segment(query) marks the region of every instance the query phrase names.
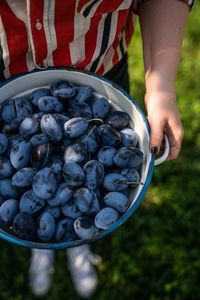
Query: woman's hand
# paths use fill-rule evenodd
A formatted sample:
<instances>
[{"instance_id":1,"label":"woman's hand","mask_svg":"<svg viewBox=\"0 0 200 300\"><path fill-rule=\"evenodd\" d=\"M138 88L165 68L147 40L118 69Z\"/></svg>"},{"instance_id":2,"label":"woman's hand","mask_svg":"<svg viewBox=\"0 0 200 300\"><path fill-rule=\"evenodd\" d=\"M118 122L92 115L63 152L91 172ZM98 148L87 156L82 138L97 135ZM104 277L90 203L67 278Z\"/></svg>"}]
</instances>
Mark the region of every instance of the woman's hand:
<instances>
[{"instance_id":1,"label":"woman's hand","mask_svg":"<svg viewBox=\"0 0 200 300\"><path fill-rule=\"evenodd\" d=\"M169 139L170 151L169 155L167 160L175 159L178 155L180 151L183 137L183 129L179 115L179 112L176 103L176 96L174 92L162 91L151 91L146 93L145 98L145 102L148 115L148 119L150 126L151 130L150 143L150 148L153 153L156 154L159 152L165 133Z\"/></svg>"}]
</instances>

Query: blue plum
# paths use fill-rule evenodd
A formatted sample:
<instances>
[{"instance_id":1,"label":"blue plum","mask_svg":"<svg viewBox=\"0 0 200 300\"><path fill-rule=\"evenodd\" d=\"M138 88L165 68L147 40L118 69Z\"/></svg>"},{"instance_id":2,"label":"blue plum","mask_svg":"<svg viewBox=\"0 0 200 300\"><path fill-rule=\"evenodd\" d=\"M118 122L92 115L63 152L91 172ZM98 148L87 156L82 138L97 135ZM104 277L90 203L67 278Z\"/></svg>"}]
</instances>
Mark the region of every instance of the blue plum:
<instances>
[{"instance_id":1,"label":"blue plum","mask_svg":"<svg viewBox=\"0 0 200 300\"><path fill-rule=\"evenodd\" d=\"M4 178L8 177L14 173L14 169L10 162L8 158L3 156L0 156L0 178Z\"/></svg>"},{"instance_id":2,"label":"blue plum","mask_svg":"<svg viewBox=\"0 0 200 300\"><path fill-rule=\"evenodd\" d=\"M33 178L33 185L32 183L33 190L38 197L42 199L49 199L53 197L56 193L58 186L55 175L54 174L51 168L45 167L37 172Z\"/></svg>"},{"instance_id":3,"label":"blue plum","mask_svg":"<svg viewBox=\"0 0 200 300\"><path fill-rule=\"evenodd\" d=\"M41 214L37 222L37 227L38 227L37 231L37 235L40 240L44 242L47 242L51 240L54 235L56 228L56 226L54 218L50 213L46 212L45 212Z\"/></svg>"},{"instance_id":4,"label":"blue plum","mask_svg":"<svg viewBox=\"0 0 200 300\"><path fill-rule=\"evenodd\" d=\"M8 99L4 101L1 106L0 112L0 116L3 121L7 123L10 123L16 116L15 105L13 99Z\"/></svg>"},{"instance_id":5,"label":"blue plum","mask_svg":"<svg viewBox=\"0 0 200 300\"><path fill-rule=\"evenodd\" d=\"M32 147L31 143L27 141L23 141L14 145L11 150L10 155L10 161L13 166L15 169L19 169L25 167L29 163Z\"/></svg>"},{"instance_id":6,"label":"blue plum","mask_svg":"<svg viewBox=\"0 0 200 300\"><path fill-rule=\"evenodd\" d=\"M123 213L127 210L129 205L129 201L127 197L123 194L119 192L108 192L104 197L104 201L106 205L113 208L119 212L119 213Z\"/></svg>"},{"instance_id":7,"label":"blue plum","mask_svg":"<svg viewBox=\"0 0 200 300\"><path fill-rule=\"evenodd\" d=\"M52 96L42 96L38 101L38 107L40 111L47 113L61 113L63 109L63 105L62 104L56 97Z\"/></svg>"},{"instance_id":8,"label":"blue plum","mask_svg":"<svg viewBox=\"0 0 200 300\"><path fill-rule=\"evenodd\" d=\"M75 233L73 223L74 225L74 220L73 220L69 218L65 218L61 220L58 223L56 230L55 237L56 241L61 242L68 242L72 241L76 239L76 235Z\"/></svg>"},{"instance_id":9,"label":"blue plum","mask_svg":"<svg viewBox=\"0 0 200 300\"><path fill-rule=\"evenodd\" d=\"M12 180L12 185L16 186L18 188L27 188L31 186L33 181L33 178L37 171L37 169L28 167L25 167L20 169L13 175Z\"/></svg>"},{"instance_id":10,"label":"blue plum","mask_svg":"<svg viewBox=\"0 0 200 300\"><path fill-rule=\"evenodd\" d=\"M88 239L95 240L97 237L99 233L99 230L94 224L93 218L88 216L79 216L74 222L74 229L78 237L79 237L82 239Z\"/></svg>"},{"instance_id":11,"label":"blue plum","mask_svg":"<svg viewBox=\"0 0 200 300\"><path fill-rule=\"evenodd\" d=\"M103 187L109 191L122 191L126 189L127 187L127 181L126 177L123 176L117 173L110 173L105 175L103 183Z\"/></svg>"},{"instance_id":12,"label":"blue plum","mask_svg":"<svg viewBox=\"0 0 200 300\"><path fill-rule=\"evenodd\" d=\"M100 205L96 194L92 191L86 188L81 188L77 190L74 195L74 202L75 204L82 213L89 214L89 215L96 214L100 209Z\"/></svg>"},{"instance_id":13,"label":"blue plum","mask_svg":"<svg viewBox=\"0 0 200 300\"><path fill-rule=\"evenodd\" d=\"M29 99L33 105L38 106L38 101L41 97L45 96L49 96L50 94L50 90L46 88L40 88L35 90L29 95Z\"/></svg>"},{"instance_id":14,"label":"blue plum","mask_svg":"<svg viewBox=\"0 0 200 300\"><path fill-rule=\"evenodd\" d=\"M109 146L106 146L102 147L99 151L97 156L99 161L105 166L108 167L113 165L114 163L114 155L115 155L117 151L114 147Z\"/></svg>"},{"instance_id":15,"label":"blue plum","mask_svg":"<svg viewBox=\"0 0 200 300\"><path fill-rule=\"evenodd\" d=\"M9 199L4 202L3 203L0 207L0 222L5 225L12 225L14 219L18 212L19 208L19 202L17 200L13 199Z\"/></svg>"},{"instance_id":16,"label":"blue plum","mask_svg":"<svg viewBox=\"0 0 200 300\"><path fill-rule=\"evenodd\" d=\"M40 133L41 134L36 134L31 137L30 142L34 148L35 147L39 145L39 144L43 144L49 142L50 140L50 139L46 134Z\"/></svg>"},{"instance_id":17,"label":"blue plum","mask_svg":"<svg viewBox=\"0 0 200 300\"><path fill-rule=\"evenodd\" d=\"M125 168L138 168L141 164L143 161L143 153L138 148L130 147L123 147L119 149L118 150L114 157L114 162L118 167Z\"/></svg>"},{"instance_id":18,"label":"blue plum","mask_svg":"<svg viewBox=\"0 0 200 300\"><path fill-rule=\"evenodd\" d=\"M86 103L79 103L74 106L68 109L69 112L71 117L73 118L76 117L81 117L85 119L89 119L88 120L92 118L92 112L90 106Z\"/></svg>"},{"instance_id":19,"label":"blue plum","mask_svg":"<svg viewBox=\"0 0 200 300\"><path fill-rule=\"evenodd\" d=\"M127 178L128 181L131 182L139 182L140 180L140 176L138 171L136 170L138 169L132 168L124 168L126 169L122 169L121 174L122 175ZM135 187L139 184L135 184L133 183L128 186Z\"/></svg>"},{"instance_id":20,"label":"blue plum","mask_svg":"<svg viewBox=\"0 0 200 300\"><path fill-rule=\"evenodd\" d=\"M54 197L47 200L49 205L52 206L61 206L68 202L71 198L73 194L73 190L69 188L67 184L65 183L61 183L58 187L58 188Z\"/></svg>"},{"instance_id":21,"label":"blue plum","mask_svg":"<svg viewBox=\"0 0 200 300\"><path fill-rule=\"evenodd\" d=\"M21 212L15 216L13 223L13 230L15 234L19 237L23 239L32 241L36 239L36 226L33 218L30 214L23 212Z\"/></svg>"},{"instance_id":22,"label":"blue plum","mask_svg":"<svg viewBox=\"0 0 200 300\"><path fill-rule=\"evenodd\" d=\"M33 148L31 154L30 161L32 166L36 168L42 168L46 166L50 159L52 155L53 150L53 146L52 143L47 142L49 143L40 144Z\"/></svg>"},{"instance_id":23,"label":"blue plum","mask_svg":"<svg viewBox=\"0 0 200 300\"><path fill-rule=\"evenodd\" d=\"M10 122L15 121L19 124L24 118L32 113L32 107L28 100L26 98L20 97L19 98L11 99L7 99L6 102L5 100L1 106L0 115L4 122L5 121L7 123L12 123Z\"/></svg>"},{"instance_id":24,"label":"blue plum","mask_svg":"<svg viewBox=\"0 0 200 300\"><path fill-rule=\"evenodd\" d=\"M128 113L121 111L114 111L110 113L106 120L106 123L119 130L123 129L124 127L128 126L130 119L130 115L129 117Z\"/></svg>"},{"instance_id":25,"label":"blue plum","mask_svg":"<svg viewBox=\"0 0 200 300\"><path fill-rule=\"evenodd\" d=\"M54 97L57 97L61 99L67 99L73 97L75 94L75 89L73 85L67 81L63 80L60 80L52 84L50 88L51 92Z\"/></svg>"},{"instance_id":26,"label":"blue plum","mask_svg":"<svg viewBox=\"0 0 200 300\"><path fill-rule=\"evenodd\" d=\"M102 209L96 214L94 221L95 226L100 229L107 229L114 223L118 220L119 216L118 212L114 209L110 207L106 207Z\"/></svg>"},{"instance_id":27,"label":"blue plum","mask_svg":"<svg viewBox=\"0 0 200 300\"><path fill-rule=\"evenodd\" d=\"M65 204L61 207L61 211L63 215L69 218L74 219L78 218L82 214L73 201L70 202Z\"/></svg>"},{"instance_id":28,"label":"blue plum","mask_svg":"<svg viewBox=\"0 0 200 300\"><path fill-rule=\"evenodd\" d=\"M16 114L16 118L14 119L19 125L24 119L24 118L32 114L32 106L31 104L26 98L22 97L17 97L19 98L15 98L14 101Z\"/></svg>"},{"instance_id":29,"label":"blue plum","mask_svg":"<svg viewBox=\"0 0 200 300\"><path fill-rule=\"evenodd\" d=\"M66 137L72 138L76 138L82 135L88 128L88 121L85 119L81 117L70 118L66 123L65 121L64 128L64 133Z\"/></svg>"},{"instance_id":30,"label":"blue plum","mask_svg":"<svg viewBox=\"0 0 200 300\"><path fill-rule=\"evenodd\" d=\"M78 187L83 184L85 179L85 175L83 170L77 163L73 162L68 162L64 164L63 169L63 174L65 181L69 187L74 188Z\"/></svg>"},{"instance_id":31,"label":"blue plum","mask_svg":"<svg viewBox=\"0 0 200 300\"><path fill-rule=\"evenodd\" d=\"M98 132L101 138L101 141L103 145L110 146L118 146L121 142L121 135L119 131L118 131L113 127L107 124L103 124L98 127Z\"/></svg>"},{"instance_id":32,"label":"blue plum","mask_svg":"<svg viewBox=\"0 0 200 300\"><path fill-rule=\"evenodd\" d=\"M50 140L55 141L59 141L62 139L63 135L63 131L61 126L59 123L52 114L45 114L41 119L40 125L41 127L42 132L50 138Z\"/></svg>"},{"instance_id":33,"label":"blue plum","mask_svg":"<svg viewBox=\"0 0 200 300\"><path fill-rule=\"evenodd\" d=\"M78 142L73 144L66 147L64 151L64 159L65 163L72 162L79 163L77 164L84 162L86 160L87 152L87 143L83 141L82 142Z\"/></svg>"},{"instance_id":34,"label":"blue plum","mask_svg":"<svg viewBox=\"0 0 200 300\"><path fill-rule=\"evenodd\" d=\"M110 109L110 104L106 98L102 97L100 98L96 98L92 101L91 106L94 119L95 118L106 118L108 116Z\"/></svg>"},{"instance_id":35,"label":"blue plum","mask_svg":"<svg viewBox=\"0 0 200 300\"><path fill-rule=\"evenodd\" d=\"M79 86L75 87L75 89L76 92L73 98L69 99L69 102L70 106L73 106L78 104L81 103L89 102L92 98L93 96L93 89L91 87L87 86Z\"/></svg>"},{"instance_id":36,"label":"blue plum","mask_svg":"<svg viewBox=\"0 0 200 300\"><path fill-rule=\"evenodd\" d=\"M96 136L95 131L96 126L93 127L86 131L86 133L85 133L80 137L82 141L86 142L87 144L87 149L88 153L94 153L98 150L99 146L99 141L98 141Z\"/></svg>"},{"instance_id":37,"label":"blue plum","mask_svg":"<svg viewBox=\"0 0 200 300\"><path fill-rule=\"evenodd\" d=\"M89 188L90 190L94 190L100 186L102 184L104 176L104 167L102 163L96 160L90 160L84 165L83 169L85 173L85 186Z\"/></svg>"},{"instance_id":38,"label":"blue plum","mask_svg":"<svg viewBox=\"0 0 200 300\"><path fill-rule=\"evenodd\" d=\"M4 154L5 155L10 158L10 155L12 147L20 142L24 141L24 137L19 134L13 134L15 135L9 136L8 141L8 146Z\"/></svg>"},{"instance_id":39,"label":"blue plum","mask_svg":"<svg viewBox=\"0 0 200 300\"><path fill-rule=\"evenodd\" d=\"M40 123L38 119L32 116L27 116L20 124L19 129L19 133L26 138L28 138L37 133L40 132Z\"/></svg>"},{"instance_id":40,"label":"blue plum","mask_svg":"<svg viewBox=\"0 0 200 300\"><path fill-rule=\"evenodd\" d=\"M137 146L139 141L139 137L137 133L133 130L130 128L125 128L120 131L122 139L122 142L123 146L128 147L135 147Z\"/></svg>"},{"instance_id":41,"label":"blue plum","mask_svg":"<svg viewBox=\"0 0 200 300\"><path fill-rule=\"evenodd\" d=\"M13 199L17 199L19 195L19 191L16 187L12 185L12 182L10 178L2 178L4 179L0 179L0 196L1 196L6 199L13 198Z\"/></svg>"},{"instance_id":42,"label":"blue plum","mask_svg":"<svg viewBox=\"0 0 200 300\"><path fill-rule=\"evenodd\" d=\"M31 215L36 215L44 208L46 203L44 199L39 198L34 192L33 190L27 190L22 196L20 200L19 207L20 207L20 211L23 212L29 213Z\"/></svg>"}]
</instances>

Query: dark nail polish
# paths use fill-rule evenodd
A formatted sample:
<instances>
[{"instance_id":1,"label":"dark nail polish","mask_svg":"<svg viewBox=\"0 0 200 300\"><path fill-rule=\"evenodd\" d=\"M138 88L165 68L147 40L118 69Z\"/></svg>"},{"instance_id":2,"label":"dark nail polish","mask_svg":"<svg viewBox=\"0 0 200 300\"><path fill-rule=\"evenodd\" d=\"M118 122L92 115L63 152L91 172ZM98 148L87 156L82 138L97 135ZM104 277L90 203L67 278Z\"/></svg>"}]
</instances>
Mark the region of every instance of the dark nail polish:
<instances>
[{"instance_id":1,"label":"dark nail polish","mask_svg":"<svg viewBox=\"0 0 200 300\"><path fill-rule=\"evenodd\" d=\"M151 153L155 155L158 154L159 150L158 147L155 146L151 148Z\"/></svg>"}]
</instances>

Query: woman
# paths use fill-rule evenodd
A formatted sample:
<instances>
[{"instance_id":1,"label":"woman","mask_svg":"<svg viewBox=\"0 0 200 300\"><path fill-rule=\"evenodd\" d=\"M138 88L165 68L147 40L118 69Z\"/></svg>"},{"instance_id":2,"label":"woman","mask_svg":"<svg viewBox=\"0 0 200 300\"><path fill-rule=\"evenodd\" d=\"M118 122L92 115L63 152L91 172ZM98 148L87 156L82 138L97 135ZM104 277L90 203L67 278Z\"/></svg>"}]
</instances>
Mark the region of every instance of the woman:
<instances>
[{"instance_id":1,"label":"woman","mask_svg":"<svg viewBox=\"0 0 200 300\"><path fill-rule=\"evenodd\" d=\"M183 135L183 131L176 102L175 83L176 74L179 62L184 29L188 14L194 3L194 0L148 0L144 1L120 0L111 1L101 0L79 0L63 1L49 0L39 1L27 0L21 1L1 0L0 5L1 20L0 25L0 37L2 50L1 69L1 81L19 73L28 72L37 68L41 69L50 66L63 66L84 69L106 76L128 90L127 48L134 32L135 20L135 12L139 17L142 36L146 87L145 102L151 129L150 148L154 154L158 154L165 133L168 137L170 145L169 159L175 159L180 151ZM97 281L96 273L91 263L92 255L88 246L68 250L68 255L70 268L77 291L81 296L89 297L96 287ZM53 267L53 253L49 251L44 252L35 250L33 252L30 273L31 285L34 293L38 295L45 294L50 286ZM77 264L78 259L83 264Z\"/></svg>"}]
</instances>

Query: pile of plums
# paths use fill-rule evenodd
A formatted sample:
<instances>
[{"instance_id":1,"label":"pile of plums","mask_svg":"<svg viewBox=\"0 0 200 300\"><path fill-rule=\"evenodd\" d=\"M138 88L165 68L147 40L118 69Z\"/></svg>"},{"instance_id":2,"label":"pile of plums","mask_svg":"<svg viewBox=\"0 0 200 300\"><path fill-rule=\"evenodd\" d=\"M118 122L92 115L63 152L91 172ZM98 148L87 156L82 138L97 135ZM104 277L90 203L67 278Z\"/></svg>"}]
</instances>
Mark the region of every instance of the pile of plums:
<instances>
[{"instance_id":1,"label":"pile of plums","mask_svg":"<svg viewBox=\"0 0 200 300\"><path fill-rule=\"evenodd\" d=\"M130 204L128 197L130 189L135 188L140 182L140 168L143 161L143 154L139 148L139 138L136 132L130 128L130 117L126 112L114 110L109 100L99 95L90 86L78 86L64 80L59 80L51 85L50 88L39 88L24 96L13 99L8 99L1 104L0 111L0 227L9 230L16 236L29 241L50 242L66 242L78 239L95 239L100 230L105 230L119 218L128 208Z\"/></svg>"}]
</instances>

